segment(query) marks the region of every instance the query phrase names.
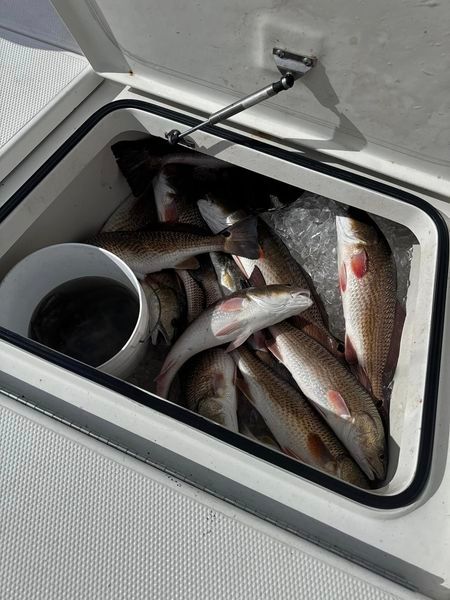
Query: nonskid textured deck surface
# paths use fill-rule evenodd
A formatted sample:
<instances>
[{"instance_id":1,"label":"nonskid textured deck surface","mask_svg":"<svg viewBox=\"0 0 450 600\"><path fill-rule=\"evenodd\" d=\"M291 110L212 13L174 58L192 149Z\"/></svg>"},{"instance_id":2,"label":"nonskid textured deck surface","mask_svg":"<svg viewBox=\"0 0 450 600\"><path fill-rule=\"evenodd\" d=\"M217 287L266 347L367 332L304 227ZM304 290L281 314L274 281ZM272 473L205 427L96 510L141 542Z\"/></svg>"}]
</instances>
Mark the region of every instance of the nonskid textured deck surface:
<instances>
[{"instance_id":1,"label":"nonskid textured deck surface","mask_svg":"<svg viewBox=\"0 0 450 600\"><path fill-rule=\"evenodd\" d=\"M364 575L363 570L251 516L181 482L177 482L156 470L19 404L0 396L0 533L2 556L0 563L0 585L3 599L13 600L65 598L138 599L225 599L392 600L420 597L370 573L366 582L354 572Z\"/></svg>"}]
</instances>

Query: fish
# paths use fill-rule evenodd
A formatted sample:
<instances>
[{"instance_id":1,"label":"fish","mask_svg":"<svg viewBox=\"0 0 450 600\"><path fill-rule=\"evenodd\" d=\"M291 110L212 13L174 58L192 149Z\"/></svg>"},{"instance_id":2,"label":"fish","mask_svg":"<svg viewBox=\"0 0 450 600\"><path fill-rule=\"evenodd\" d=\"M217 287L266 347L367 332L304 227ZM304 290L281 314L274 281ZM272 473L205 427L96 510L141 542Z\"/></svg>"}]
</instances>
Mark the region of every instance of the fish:
<instances>
[{"instance_id":1,"label":"fish","mask_svg":"<svg viewBox=\"0 0 450 600\"><path fill-rule=\"evenodd\" d=\"M154 202L152 190L148 190L136 198L131 193L109 217L102 227L101 232L126 231L135 231L144 227L157 221L157 217Z\"/></svg>"},{"instance_id":2,"label":"fish","mask_svg":"<svg viewBox=\"0 0 450 600\"><path fill-rule=\"evenodd\" d=\"M171 344L183 322L183 315L185 312L185 299L181 288L174 273L169 271L164 271L146 276L142 283L147 286L152 288L158 299L160 307L160 316L156 327L153 328L152 337L152 343L156 345L159 333L167 345Z\"/></svg>"},{"instance_id":3,"label":"fish","mask_svg":"<svg viewBox=\"0 0 450 600\"><path fill-rule=\"evenodd\" d=\"M204 294L206 307L207 307L221 299L223 296L216 274L209 257L202 258L200 264L200 268L194 271L191 271L191 275L201 287ZM210 254L216 254L215 252Z\"/></svg>"},{"instance_id":4,"label":"fish","mask_svg":"<svg viewBox=\"0 0 450 600\"><path fill-rule=\"evenodd\" d=\"M293 257L283 242L262 219L258 219L258 238L261 249L260 256L256 261L239 256L236 261L252 285L264 285L289 283L309 289L313 302L310 308L299 316L294 316L291 322L319 342L337 357L343 361L343 350L341 342L330 333L328 326L328 317L318 294L310 277L297 261Z\"/></svg>"},{"instance_id":5,"label":"fish","mask_svg":"<svg viewBox=\"0 0 450 600\"><path fill-rule=\"evenodd\" d=\"M223 296L226 296L250 286L240 271L234 261L229 255L219 252L213 252L209 254L217 277L219 286Z\"/></svg>"},{"instance_id":6,"label":"fish","mask_svg":"<svg viewBox=\"0 0 450 600\"><path fill-rule=\"evenodd\" d=\"M367 481L360 469L350 457L333 432L310 405L304 396L280 377L267 365L262 362L245 346L241 346L231 353L240 373L237 379L237 385L261 415L281 448L286 454L302 462L359 487L368 488Z\"/></svg>"},{"instance_id":7,"label":"fish","mask_svg":"<svg viewBox=\"0 0 450 600\"><path fill-rule=\"evenodd\" d=\"M181 190L181 186L177 182L177 176L179 180L179 173L176 165L171 164L161 169L155 176L152 181L154 195L158 218L161 223L181 223L195 226L201 229L206 233L207 229L206 225L195 203L189 201Z\"/></svg>"},{"instance_id":8,"label":"fish","mask_svg":"<svg viewBox=\"0 0 450 600\"><path fill-rule=\"evenodd\" d=\"M257 227L258 231L258 240L262 250L262 256L255 260L239 257L239 263L247 279L258 277L258 285L265 283L266 285L291 283L310 290L313 303L309 309L302 314L304 318L322 326L327 326L327 316L322 304L310 278L299 264L292 256L283 242L268 226L263 220L259 218Z\"/></svg>"},{"instance_id":9,"label":"fish","mask_svg":"<svg viewBox=\"0 0 450 600\"><path fill-rule=\"evenodd\" d=\"M203 198L197 201L198 208L203 219L214 234L218 233L244 219L248 217L248 213L243 209L234 207L230 209L230 202L216 195L209 193Z\"/></svg>"},{"instance_id":10,"label":"fish","mask_svg":"<svg viewBox=\"0 0 450 600\"><path fill-rule=\"evenodd\" d=\"M310 277L293 257L283 242L262 219L258 217L258 238L260 246L260 256L256 259L248 259L244 257L235 257L235 261L246 279L254 286L291 283L310 290L313 303L310 308L301 315L301 321L292 321L326 347L335 355L342 359L342 344L330 332L328 328L328 318L324 307ZM198 200L198 204L201 214L213 233L221 230L230 225L234 225L247 215L244 209L232 209L226 202L219 198L212 196L207 199Z\"/></svg>"},{"instance_id":11,"label":"fish","mask_svg":"<svg viewBox=\"0 0 450 600\"><path fill-rule=\"evenodd\" d=\"M161 299L155 291L150 282L145 279L139 282L142 287L147 303L149 318L149 335L152 340L152 344L156 336L159 329L159 325L161 321Z\"/></svg>"},{"instance_id":12,"label":"fish","mask_svg":"<svg viewBox=\"0 0 450 600\"><path fill-rule=\"evenodd\" d=\"M247 338L255 332L280 321L309 307L311 301L307 292L303 289L292 286L268 286L261 288L251 288L237 292L221 300L207 308L180 336L165 359L157 379L157 393L162 397L166 397L170 388L171 383L181 366L192 356L204 350L228 343L227 352L232 350L245 342Z\"/></svg>"},{"instance_id":13,"label":"fish","mask_svg":"<svg viewBox=\"0 0 450 600\"><path fill-rule=\"evenodd\" d=\"M191 272L186 270L178 270L177 274L183 284L185 292L187 304L187 322L190 323L198 317L207 305L204 291L201 286L191 274Z\"/></svg>"},{"instance_id":14,"label":"fish","mask_svg":"<svg viewBox=\"0 0 450 600\"><path fill-rule=\"evenodd\" d=\"M383 480L386 474L387 452L385 433L380 415L372 397L351 372L323 346L300 330L285 322L268 327L273 339L268 342L268 348L289 370L300 389L322 416L363 471L370 480Z\"/></svg>"},{"instance_id":15,"label":"fish","mask_svg":"<svg viewBox=\"0 0 450 600\"><path fill-rule=\"evenodd\" d=\"M235 385L236 366L230 355L220 348L214 348L197 355L186 364L185 370L185 395L187 408L235 432L239 432L237 413L237 393Z\"/></svg>"},{"instance_id":16,"label":"fish","mask_svg":"<svg viewBox=\"0 0 450 600\"><path fill-rule=\"evenodd\" d=\"M347 216L336 216L339 280L345 323L345 358L357 374L360 380L376 399L380 407L383 404L387 413L385 388L392 380L398 357L404 314L397 300L396 271L394 259L387 241L378 226L362 211L354 211Z\"/></svg>"},{"instance_id":17,"label":"fish","mask_svg":"<svg viewBox=\"0 0 450 600\"><path fill-rule=\"evenodd\" d=\"M288 383L292 387L298 390L298 387L290 372L281 362L276 359L274 355L267 351L266 347L264 352L261 347L259 348L254 348L255 355L258 359L264 363L282 379ZM265 342L265 336L264 339Z\"/></svg>"},{"instance_id":18,"label":"fish","mask_svg":"<svg viewBox=\"0 0 450 600\"><path fill-rule=\"evenodd\" d=\"M258 256L258 249L256 239L256 224L254 219L250 218L215 236L206 236L192 231L171 229L166 227L155 228L151 230L132 232L113 232L101 233L90 239L88 243L101 247L115 254L120 258L133 270L136 275L140 276L170 268L181 269L196 269L199 265L196 255L213 251L219 251L246 256Z\"/></svg>"},{"instance_id":19,"label":"fish","mask_svg":"<svg viewBox=\"0 0 450 600\"><path fill-rule=\"evenodd\" d=\"M198 152L187 150L173 153L173 148L167 141L155 136L148 136L147 138L138 140L125 140L115 143L111 148L118 166L128 183L133 193L137 196L144 192L158 171L170 166L184 167L188 173L192 173L198 168L220 171L229 165L213 157L202 154Z\"/></svg>"},{"instance_id":20,"label":"fish","mask_svg":"<svg viewBox=\"0 0 450 600\"><path fill-rule=\"evenodd\" d=\"M259 413L250 403L245 396L245 395L238 391L238 414L239 432L243 435L265 446L277 451L281 452L280 446L279 446Z\"/></svg>"}]
</instances>

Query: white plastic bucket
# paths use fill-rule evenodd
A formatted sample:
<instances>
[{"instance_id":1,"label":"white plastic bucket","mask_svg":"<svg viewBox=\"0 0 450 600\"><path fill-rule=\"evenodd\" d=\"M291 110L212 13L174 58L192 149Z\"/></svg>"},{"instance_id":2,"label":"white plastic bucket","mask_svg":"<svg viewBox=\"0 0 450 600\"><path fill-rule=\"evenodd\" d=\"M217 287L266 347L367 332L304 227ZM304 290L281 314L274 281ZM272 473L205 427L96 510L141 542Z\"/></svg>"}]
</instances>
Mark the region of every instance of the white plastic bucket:
<instances>
[{"instance_id":1,"label":"white plastic bucket","mask_svg":"<svg viewBox=\"0 0 450 600\"><path fill-rule=\"evenodd\" d=\"M6 276L0 284L0 325L25 337L29 337L30 322L36 308L47 295L60 285L79 278L91 276L109 278L127 287L136 297L139 303L139 311L136 324L127 342L117 354L97 368L102 371L121 378L129 376L136 368L144 356L149 338L149 316L147 302L142 288L131 269L120 259L112 253L91 245L75 243L66 243L49 246L31 254L18 263Z\"/></svg>"}]
</instances>

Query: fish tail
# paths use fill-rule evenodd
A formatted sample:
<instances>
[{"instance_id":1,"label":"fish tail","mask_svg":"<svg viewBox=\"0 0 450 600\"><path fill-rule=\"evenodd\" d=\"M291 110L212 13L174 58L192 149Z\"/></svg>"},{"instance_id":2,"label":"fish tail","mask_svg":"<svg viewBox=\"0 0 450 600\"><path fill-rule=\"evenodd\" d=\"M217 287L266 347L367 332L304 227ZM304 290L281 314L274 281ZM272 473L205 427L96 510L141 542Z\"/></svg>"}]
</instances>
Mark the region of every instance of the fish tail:
<instances>
[{"instance_id":1,"label":"fish tail","mask_svg":"<svg viewBox=\"0 0 450 600\"><path fill-rule=\"evenodd\" d=\"M143 193L150 185L153 177L161 164L161 156L168 151L161 142L156 138L151 139L127 141L122 141L115 144L111 148L117 162L119 168L126 179L134 195L137 196Z\"/></svg>"},{"instance_id":2,"label":"fish tail","mask_svg":"<svg viewBox=\"0 0 450 600\"><path fill-rule=\"evenodd\" d=\"M253 259L257 259L259 256L259 250L257 232L257 220L253 217L249 217L237 223L226 230L225 235L224 249L227 253Z\"/></svg>"},{"instance_id":3,"label":"fish tail","mask_svg":"<svg viewBox=\"0 0 450 600\"><path fill-rule=\"evenodd\" d=\"M171 358L169 354L164 362L158 375L154 380L156 383L156 394L167 399L171 384L178 369L177 361Z\"/></svg>"}]
</instances>

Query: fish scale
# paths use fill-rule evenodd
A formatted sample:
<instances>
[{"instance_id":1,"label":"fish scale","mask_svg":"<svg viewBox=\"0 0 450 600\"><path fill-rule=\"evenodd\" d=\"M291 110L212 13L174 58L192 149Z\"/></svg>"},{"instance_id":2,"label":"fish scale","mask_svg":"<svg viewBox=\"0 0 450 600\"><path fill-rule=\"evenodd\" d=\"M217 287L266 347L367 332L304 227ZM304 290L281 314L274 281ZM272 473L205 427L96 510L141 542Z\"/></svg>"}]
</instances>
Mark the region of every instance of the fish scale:
<instances>
[{"instance_id":1,"label":"fish scale","mask_svg":"<svg viewBox=\"0 0 450 600\"><path fill-rule=\"evenodd\" d=\"M290 371L300 389L324 418L340 440L365 473L371 479L383 479L385 475L387 449L382 421L373 399L346 367L321 345L300 330L286 323L280 323L269 328L274 340L269 347Z\"/></svg>"},{"instance_id":2,"label":"fish scale","mask_svg":"<svg viewBox=\"0 0 450 600\"><path fill-rule=\"evenodd\" d=\"M236 367L230 355L220 348L214 348L200 354L189 361L185 368L186 375L185 382L185 392L186 404L188 408L222 425L235 432L239 432L237 417L237 394L234 382Z\"/></svg>"},{"instance_id":3,"label":"fish scale","mask_svg":"<svg viewBox=\"0 0 450 600\"><path fill-rule=\"evenodd\" d=\"M246 392L252 404L259 412L280 446L288 454L308 464L360 487L367 488L367 482L363 474L347 453L332 431L321 419L301 393L295 389L245 347L241 346L232 353L241 374L244 379Z\"/></svg>"},{"instance_id":4,"label":"fish scale","mask_svg":"<svg viewBox=\"0 0 450 600\"><path fill-rule=\"evenodd\" d=\"M395 264L389 245L378 228L365 217L366 223L349 217L337 217L338 259L340 277L340 284L346 332L346 359L357 368L362 381L380 403L386 401L384 388L393 374L396 357L391 365L387 365L394 334L400 339L400 330L396 331L397 307L396 279Z\"/></svg>"},{"instance_id":5,"label":"fish scale","mask_svg":"<svg viewBox=\"0 0 450 600\"><path fill-rule=\"evenodd\" d=\"M90 239L89 243L99 246L115 254L130 266L132 270L140 275L156 272L169 268L198 268L198 261L194 258L198 254L220 251L258 256L255 221L250 219L245 222L238 223L224 235L210 236L188 231L183 231L160 226L160 228L146 231L128 232L121 231L101 233Z\"/></svg>"}]
</instances>

